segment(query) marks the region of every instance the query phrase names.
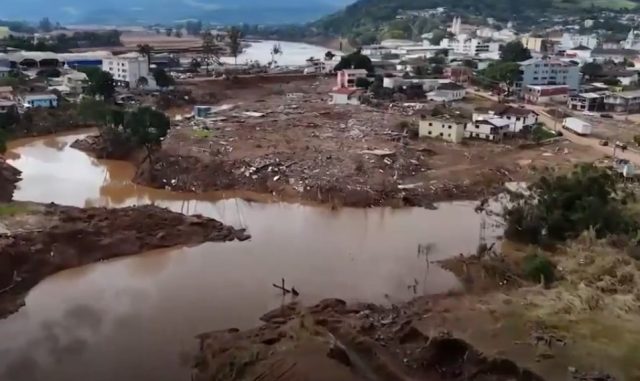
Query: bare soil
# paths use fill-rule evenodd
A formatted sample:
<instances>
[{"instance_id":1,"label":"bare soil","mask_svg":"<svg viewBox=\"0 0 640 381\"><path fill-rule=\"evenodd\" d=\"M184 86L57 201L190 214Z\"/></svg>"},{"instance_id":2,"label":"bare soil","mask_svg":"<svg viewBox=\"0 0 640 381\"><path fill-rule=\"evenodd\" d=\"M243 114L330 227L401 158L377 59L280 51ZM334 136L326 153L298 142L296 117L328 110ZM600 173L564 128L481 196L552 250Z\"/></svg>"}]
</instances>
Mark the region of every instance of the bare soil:
<instances>
[{"instance_id":1,"label":"bare soil","mask_svg":"<svg viewBox=\"0 0 640 381\"><path fill-rule=\"evenodd\" d=\"M16 184L20 179L20 171L15 168L7 163L3 158L0 158L0 202L8 202L12 200L13 194L16 188Z\"/></svg>"},{"instance_id":2,"label":"bare soil","mask_svg":"<svg viewBox=\"0 0 640 381\"><path fill-rule=\"evenodd\" d=\"M4 233L0 234L0 318L16 311L23 304L26 293L45 277L65 269L117 257L136 254L154 249L213 241L245 240L250 237L242 230L237 230L218 221L200 216L187 216L154 206L131 207L119 209L95 208L80 208L56 205L14 203L2 205L4 215L0 216L0 224Z\"/></svg>"},{"instance_id":3,"label":"bare soil","mask_svg":"<svg viewBox=\"0 0 640 381\"><path fill-rule=\"evenodd\" d=\"M415 127L418 118L414 111L400 108L379 109L367 106L337 106L328 104L328 93L334 81L330 79L305 79L296 78L243 77L232 80L217 80L184 84L196 99L214 99L213 104L229 106L214 115L219 119L208 121L177 121L149 169L139 171L136 181L147 185L181 191L244 190L276 194L284 199L308 201L350 206L405 205L429 205L438 201L482 198L500 192L505 182L531 180L548 168L563 169L582 161L592 161L600 156L592 150L563 141L540 147L518 148L517 143L506 145L474 141L457 144L412 138L411 124ZM188 107L170 110L173 115L192 112Z\"/></svg>"},{"instance_id":4,"label":"bare soil","mask_svg":"<svg viewBox=\"0 0 640 381\"><path fill-rule=\"evenodd\" d=\"M420 302L418 306L410 305L388 308L365 304L349 305L338 299L329 299L309 308L302 308L296 303L286 305L263 316L264 326L243 332L233 329L200 335L200 353L195 362L193 379L222 381L241 380L334 380L339 381L374 380L504 380L537 381L543 378L507 359L487 357L463 340L455 338L446 332L425 332L418 326L422 315L430 310L429 303Z\"/></svg>"}]
</instances>

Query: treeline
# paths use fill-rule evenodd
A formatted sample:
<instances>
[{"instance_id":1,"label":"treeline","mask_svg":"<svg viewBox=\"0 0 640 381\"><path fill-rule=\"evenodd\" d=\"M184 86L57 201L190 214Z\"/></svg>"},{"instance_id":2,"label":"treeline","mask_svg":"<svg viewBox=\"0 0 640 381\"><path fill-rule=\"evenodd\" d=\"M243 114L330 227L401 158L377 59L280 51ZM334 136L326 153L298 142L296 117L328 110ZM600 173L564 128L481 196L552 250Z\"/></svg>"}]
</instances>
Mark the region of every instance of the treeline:
<instances>
[{"instance_id":1,"label":"treeline","mask_svg":"<svg viewBox=\"0 0 640 381\"><path fill-rule=\"evenodd\" d=\"M76 32L72 34L68 34L64 33L53 36L47 41L39 41L34 43L32 38L26 38L11 36L2 43L7 47L30 51L37 51L68 52L73 49L82 48L109 47L118 46L122 45L120 39L121 33L115 30L100 32Z\"/></svg>"}]
</instances>

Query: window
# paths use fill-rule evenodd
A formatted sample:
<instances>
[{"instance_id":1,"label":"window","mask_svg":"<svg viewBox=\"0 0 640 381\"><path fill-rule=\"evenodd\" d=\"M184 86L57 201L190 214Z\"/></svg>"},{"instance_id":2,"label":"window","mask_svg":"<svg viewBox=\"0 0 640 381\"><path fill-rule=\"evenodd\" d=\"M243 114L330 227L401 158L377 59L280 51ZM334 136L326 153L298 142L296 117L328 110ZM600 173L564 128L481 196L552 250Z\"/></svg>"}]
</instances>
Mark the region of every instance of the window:
<instances>
[{"instance_id":1,"label":"window","mask_svg":"<svg viewBox=\"0 0 640 381\"><path fill-rule=\"evenodd\" d=\"M432 127L430 126L433 126L433 124L434 123L430 122L429 121L428 126Z\"/></svg>"},{"instance_id":2,"label":"window","mask_svg":"<svg viewBox=\"0 0 640 381\"><path fill-rule=\"evenodd\" d=\"M441 137L443 137L443 133L442 132L438 135Z\"/></svg>"},{"instance_id":3,"label":"window","mask_svg":"<svg viewBox=\"0 0 640 381\"><path fill-rule=\"evenodd\" d=\"M432 131L430 129L428 132L428 135L432 135Z\"/></svg>"},{"instance_id":4,"label":"window","mask_svg":"<svg viewBox=\"0 0 640 381\"><path fill-rule=\"evenodd\" d=\"M452 126L450 125L448 125L448 129L452 129Z\"/></svg>"},{"instance_id":5,"label":"window","mask_svg":"<svg viewBox=\"0 0 640 381\"><path fill-rule=\"evenodd\" d=\"M447 136L450 138L451 136L450 132Z\"/></svg>"}]
</instances>

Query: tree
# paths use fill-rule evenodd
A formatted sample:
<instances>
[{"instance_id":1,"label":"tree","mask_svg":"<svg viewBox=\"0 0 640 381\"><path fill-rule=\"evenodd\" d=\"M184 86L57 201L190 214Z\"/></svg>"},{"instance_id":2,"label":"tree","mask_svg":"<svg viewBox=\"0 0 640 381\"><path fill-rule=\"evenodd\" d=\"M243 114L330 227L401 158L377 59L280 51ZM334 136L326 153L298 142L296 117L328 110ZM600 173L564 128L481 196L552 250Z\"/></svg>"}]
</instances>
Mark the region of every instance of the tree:
<instances>
[{"instance_id":1,"label":"tree","mask_svg":"<svg viewBox=\"0 0 640 381\"><path fill-rule=\"evenodd\" d=\"M474 70L478 68L477 62L473 60L470 59L466 59L462 61L462 65L466 67Z\"/></svg>"},{"instance_id":2,"label":"tree","mask_svg":"<svg viewBox=\"0 0 640 381\"><path fill-rule=\"evenodd\" d=\"M136 87L139 88L143 88L148 86L149 85L149 81L147 77L142 76L138 78L138 79L136 82Z\"/></svg>"},{"instance_id":3,"label":"tree","mask_svg":"<svg viewBox=\"0 0 640 381\"><path fill-rule=\"evenodd\" d=\"M583 65L580 70L582 74L586 76L590 79L601 76L603 72L603 67L599 64L594 62L590 62Z\"/></svg>"},{"instance_id":4,"label":"tree","mask_svg":"<svg viewBox=\"0 0 640 381\"><path fill-rule=\"evenodd\" d=\"M490 81L497 83L503 83L511 86L519 79L520 65L514 62L492 62L487 68L482 71L481 75Z\"/></svg>"},{"instance_id":5,"label":"tree","mask_svg":"<svg viewBox=\"0 0 640 381\"><path fill-rule=\"evenodd\" d=\"M555 175L541 178L530 186L528 195L511 195L509 202L510 206L506 208L504 216L507 227L505 233L506 237L520 242L538 244L547 239L562 241L572 238L592 228L599 238L609 234L635 234L639 225L625 207L629 197L615 175L606 169L587 164L579 166L570 175Z\"/></svg>"},{"instance_id":6,"label":"tree","mask_svg":"<svg viewBox=\"0 0 640 381\"><path fill-rule=\"evenodd\" d=\"M326 52L324 56L325 60L332 61L335 57L336 55L330 50Z\"/></svg>"},{"instance_id":7,"label":"tree","mask_svg":"<svg viewBox=\"0 0 640 381\"><path fill-rule=\"evenodd\" d=\"M282 55L283 53L281 46L279 43L275 43L272 48L271 53L271 65L273 65L276 63L275 56Z\"/></svg>"},{"instance_id":8,"label":"tree","mask_svg":"<svg viewBox=\"0 0 640 381\"><path fill-rule=\"evenodd\" d=\"M190 63L190 67L193 71L198 72L200 69L202 65L198 59L197 58L193 58Z\"/></svg>"},{"instance_id":9,"label":"tree","mask_svg":"<svg viewBox=\"0 0 640 381\"><path fill-rule=\"evenodd\" d=\"M444 66L442 65L433 65L431 68L431 73L435 75L442 75L444 72Z\"/></svg>"},{"instance_id":10,"label":"tree","mask_svg":"<svg viewBox=\"0 0 640 381\"><path fill-rule=\"evenodd\" d=\"M153 71L153 75L157 85L162 88L164 88L172 86L175 82L173 78L169 75L167 73L164 69L160 68L158 68Z\"/></svg>"},{"instance_id":11,"label":"tree","mask_svg":"<svg viewBox=\"0 0 640 381\"><path fill-rule=\"evenodd\" d=\"M606 78L602 80L602 84L603 83L608 86L619 86L621 85L621 81L619 79L612 77L608 78Z\"/></svg>"},{"instance_id":12,"label":"tree","mask_svg":"<svg viewBox=\"0 0 640 381\"><path fill-rule=\"evenodd\" d=\"M369 57L361 53L361 50L356 50L356 51L348 55L343 56L339 62L333 69L337 71L347 69L362 69L366 70L371 73L374 71L373 63Z\"/></svg>"},{"instance_id":13,"label":"tree","mask_svg":"<svg viewBox=\"0 0 640 381\"><path fill-rule=\"evenodd\" d=\"M165 33L167 37L171 37L173 33L173 28L166 28L165 31Z\"/></svg>"},{"instance_id":14,"label":"tree","mask_svg":"<svg viewBox=\"0 0 640 381\"><path fill-rule=\"evenodd\" d=\"M138 53L147 58L148 66L152 66L151 65L152 56L154 48L148 44L138 44L137 49Z\"/></svg>"},{"instance_id":15,"label":"tree","mask_svg":"<svg viewBox=\"0 0 640 381\"><path fill-rule=\"evenodd\" d=\"M228 39L227 46L232 57L234 57L234 63L237 64L237 57L241 54L243 50L241 41L242 35L241 31L237 27L232 27L228 32Z\"/></svg>"},{"instance_id":16,"label":"tree","mask_svg":"<svg viewBox=\"0 0 640 381\"><path fill-rule=\"evenodd\" d=\"M51 32L53 29L53 25L49 19L50 18L45 17L40 21L38 25L38 29L42 32L47 33Z\"/></svg>"},{"instance_id":17,"label":"tree","mask_svg":"<svg viewBox=\"0 0 640 381\"><path fill-rule=\"evenodd\" d=\"M219 48L216 43L214 37L210 31L208 31L203 34L203 38L202 49L203 60L206 66L206 71L208 75L209 71L209 66L213 60L214 61L219 62L218 54Z\"/></svg>"},{"instance_id":18,"label":"tree","mask_svg":"<svg viewBox=\"0 0 640 381\"><path fill-rule=\"evenodd\" d=\"M525 47L524 46L521 41L517 40L508 43L503 46L500 53L501 60L505 62L521 62L531 58L530 50Z\"/></svg>"},{"instance_id":19,"label":"tree","mask_svg":"<svg viewBox=\"0 0 640 381\"><path fill-rule=\"evenodd\" d=\"M432 36L429 41L430 44L435 46L439 45L441 41L445 38L446 34L443 30L438 29L432 32Z\"/></svg>"},{"instance_id":20,"label":"tree","mask_svg":"<svg viewBox=\"0 0 640 381\"><path fill-rule=\"evenodd\" d=\"M183 37L183 33L182 33L181 29L176 29L174 33L174 36L178 38L182 38Z\"/></svg>"},{"instance_id":21,"label":"tree","mask_svg":"<svg viewBox=\"0 0 640 381\"><path fill-rule=\"evenodd\" d=\"M367 78L358 77L355 82L355 86L358 88L366 89L370 87L371 83Z\"/></svg>"},{"instance_id":22,"label":"tree","mask_svg":"<svg viewBox=\"0 0 640 381\"><path fill-rule=\"evenodd\" d=\"M85 71L89 80L89 85L87 88L87 92L92 95L96 96L100 96L107 100L113 99L115 92L115 82L111 74L107 72L97 69L99 70L89 70Z\"/></svg>"},{"instance_id":23,"label":"tree","mask_svg":"<svg viewBox=\"0 0 640 381\"><path fill-rule=\"evenodd\" d=\"M141 146L145 148L147 154L143 162L147 160L152 161L152 153L160 145L162 140L167 134L170 128L170 120L165 114L147 107L142 107L134 111L126 114L123 126L124 133L130 137L133 143L137 146Z\"/></svg>"}]
</instances>

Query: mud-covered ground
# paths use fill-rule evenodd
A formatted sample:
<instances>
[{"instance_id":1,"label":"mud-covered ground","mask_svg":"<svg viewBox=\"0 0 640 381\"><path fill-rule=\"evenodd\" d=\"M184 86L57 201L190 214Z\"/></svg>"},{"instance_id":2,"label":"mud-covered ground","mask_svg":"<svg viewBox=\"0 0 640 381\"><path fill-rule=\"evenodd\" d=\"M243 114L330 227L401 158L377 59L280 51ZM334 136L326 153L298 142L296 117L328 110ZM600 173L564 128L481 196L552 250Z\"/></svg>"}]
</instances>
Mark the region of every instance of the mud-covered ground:
<instances>
[{"instance_id":1,"label":"mud-covered ground","mask_svg":"<svg viewBox=\"0 0 640 381\"><path fill-rule=\"evenodd\" d=\"M598 241L586 236L546 254L557 264L559 280L545 288L525 278L522 268L523 258L534 249L507 243L502 255L496 253L452 258L440 264L456 274L467 287L464 293L421 297L405 303L382 306L360 303L349 304L335 299L322 301L318 305L306 308L294 302L266 314L261 318L263 326L244 331L231 329L199 335L200 349L194 360L194 379L199 381L266 380L541 380L601 381L637 380L640 375L637 353L640 336L640 262L604 241Z\"/></svg>"},{"instance_id":2,"label":"mud-covered ground","mask_svg":"<svg viewBox=\"0 0 640 381\"><path fill-rule=\"evenodd\" d=\"M577 162L593 160L600 157L589 149L566 142L525 149L515 146L473 141L457 144L415 138L407 126L418 121L414 111L398 108L375 108L367 106L337 106L328 104L328 92L334 84L333 79L301 79L292 76L289 80L257 77L183 84L181 88L186 89L204 105L208 99L221 108L210 121L176 120L160 151L154 156L153 165L139 172L136 181L148 185L180 191L243 190L270 193L292 201L301 200L351 206L404 205L426 206L438 201L481 198L499 192L505 182L529 180L548 167L568 167ZM173 116L191 113L189 106L167 111Z\"/></svg>"},{"instance_id":3,"label":"mud-covered ground","mask_svg":"<svg viewBox=\"0 0 640 381\"><path fill-rule=\"evenodd\" d=\"M395 380L498 380L539 381L543 378L507 359L486 356L461 339L454 338L449 332L425 332L420 325L422 315L429 312L429 303L421 301L419 307L410 305L388 308L365 304L348 305L339 299L329 299L309 308L302 308L293 302L263 316L264 326L243 332L233 329L199 335L201 352L196 360L193 380L262 380L266 381L285 380L332 380L336 381Z\"/></svg>"},{"instance_id":4,"label":"mud-covered ground","mask_svg":"<svg viewBox=\"0 0 640 381\"><path fill-rule=\"evenodd\" d=\"M154 249L182 245L196 244L209 241L220 241L243 240L250 237L242 230L237 230L218 221L200 216L187 216L154 206L131 207L118 209L96 208L78 208L52 204L10 203L0 205L0 303L0 317L6 316L20 307L27 292L45 277L65 269L117 257L136 254Z\"/></svg>"},{"instance_id":5,"label":"mud-covered ground","mask_svg":"<svg viewBox=\"0 0 640 381\"><path fill-rule=\"evenodd\" d=\"M15 191L17 182L20 180L20 171L15 168L7 163L4 159L0 157L0 202L7 202L11 201L14 191Z\"/></svg>"}]
</instances>

